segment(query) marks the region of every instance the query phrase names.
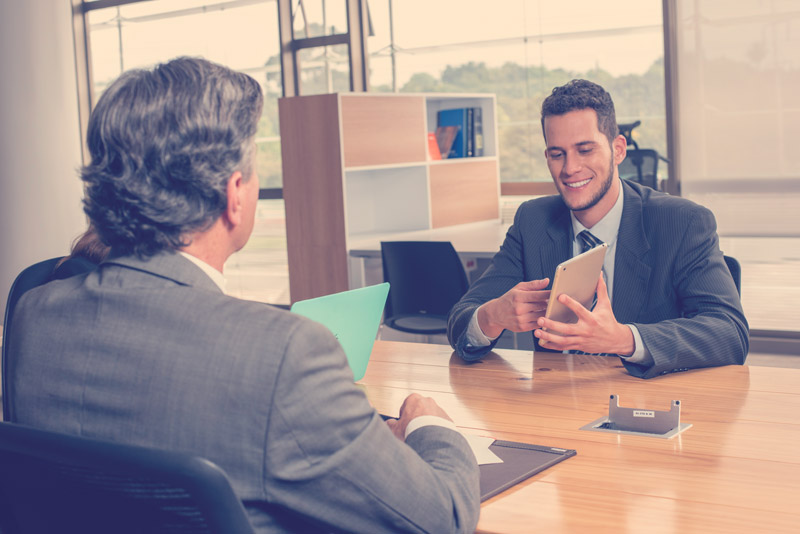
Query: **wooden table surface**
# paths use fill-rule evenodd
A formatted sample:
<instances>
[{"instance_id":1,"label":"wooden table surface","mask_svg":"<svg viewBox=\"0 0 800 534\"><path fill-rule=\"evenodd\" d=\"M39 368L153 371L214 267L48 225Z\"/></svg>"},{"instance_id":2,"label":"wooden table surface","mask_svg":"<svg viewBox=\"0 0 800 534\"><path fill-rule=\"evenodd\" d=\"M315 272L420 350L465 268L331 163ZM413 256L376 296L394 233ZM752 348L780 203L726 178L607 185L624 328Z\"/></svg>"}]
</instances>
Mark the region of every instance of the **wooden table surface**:
<instances>
[{"instance_id":1,"label":"wooden table surface","mask_svg":"<svg viewBox=\"0 0 800 534\"><path fill-rule=\"evenodd\" d=\"M463 363L448 346L377 341L364 379L359 382L377 411L395 416L403 399L412 391L433 397L465 432L509 440L577 450L576 455L483 503L478 531L497 533L564 532L665 533L678 532L800 532L800 369L736 366L697 370L643 380L628 376L617 358L497 350L476 364ZM621 406L666 411L672 399L682 401L681 421L694 426L672 439L586 431L579 428L608 414L609 395L618 394Z\"/></svg>"}]
</instances>

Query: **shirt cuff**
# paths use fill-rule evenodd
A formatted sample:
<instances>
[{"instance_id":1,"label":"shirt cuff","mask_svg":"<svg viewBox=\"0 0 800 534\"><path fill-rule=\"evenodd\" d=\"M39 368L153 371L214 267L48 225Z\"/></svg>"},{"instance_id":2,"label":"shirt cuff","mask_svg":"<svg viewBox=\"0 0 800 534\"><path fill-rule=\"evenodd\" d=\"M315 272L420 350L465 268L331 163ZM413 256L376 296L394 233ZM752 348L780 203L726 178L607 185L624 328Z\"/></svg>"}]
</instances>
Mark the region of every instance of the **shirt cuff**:
<instances>
[{"instance_id":1,"label":"shirt cuff","mask_svg":"<svg viewBox=\"0 0 800 534\"><path fill-rule=\"evenodd\" d=\"M652 365L653 359L642 340L642 339L637 327L631 324L626 325L630 329L634 338L634 342L635 346L633 354L629 356L622 356L620 357L630 363L645 365Z\"/></svg>"},{"instance_id":2,"label":"shirt cuff","mask_svg":"<svg viewBox=\"0 0 800 534\"><path fill-rule=\"evenodd\" d=\"M474 347L485 347L490 345L496 338L490 338L485 335L481 329L478 322L478 313L479 307L474 312L469 323L466 333L466 339L469 346Z\"/></svg>"},{"instance_id":3,"label":"shirt cuff","mask_svg":"<svg viewBox=\"0 0 800 534\"><path fill-rule=\"evenodd\" d=\"M408 424L405 431L404 439L407 439L411 433L420 428L427 426L441 426L458 432L455 424L449 420L438 416L430 415L421 415L411 420Z\"/></svg>"}]
</instances>

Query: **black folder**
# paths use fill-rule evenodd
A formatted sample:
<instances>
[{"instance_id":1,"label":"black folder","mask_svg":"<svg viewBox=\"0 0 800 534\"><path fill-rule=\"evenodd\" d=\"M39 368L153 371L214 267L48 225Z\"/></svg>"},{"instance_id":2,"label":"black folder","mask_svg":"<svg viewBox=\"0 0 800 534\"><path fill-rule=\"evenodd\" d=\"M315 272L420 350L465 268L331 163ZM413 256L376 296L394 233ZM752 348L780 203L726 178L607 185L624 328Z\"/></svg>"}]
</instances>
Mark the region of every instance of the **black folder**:
<instances>
[{"instance_id":1,"label":"black folder","mask_svg":"<svg viewBox=\"0 0 800 534\"><path fill-rule=\"evenodd\" d=\"M496 495L518 483L576 454L576 450L548 447L508 441L495 440L489 448L492 452L502 459L503 463L480 465L480 493L482 502Z\"/></svg>"}]
</instances>

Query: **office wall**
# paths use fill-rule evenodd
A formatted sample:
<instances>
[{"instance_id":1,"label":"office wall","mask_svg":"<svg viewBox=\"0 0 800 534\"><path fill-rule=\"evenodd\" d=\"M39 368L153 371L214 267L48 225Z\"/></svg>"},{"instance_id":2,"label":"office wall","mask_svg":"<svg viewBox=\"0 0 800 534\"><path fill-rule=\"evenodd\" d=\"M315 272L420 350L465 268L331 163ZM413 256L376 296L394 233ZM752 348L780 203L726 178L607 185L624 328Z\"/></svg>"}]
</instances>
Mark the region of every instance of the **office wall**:
<instances>
[{"instance_id":1,"label":"office wall","mask_svg":"<svg viewBox=\"0 0 800 534\"><path fill-rule=\"evenodd\" d=\"M16 274L24 267L39 260L67 253L71 242L86 226L81 207L82 187L76 172L80 164L80 139L70 3L63 0L0 1L0 126L2 133L0 140L0 240L0 309L4 309L8 290Z\"/></svg>"}]
</instances>

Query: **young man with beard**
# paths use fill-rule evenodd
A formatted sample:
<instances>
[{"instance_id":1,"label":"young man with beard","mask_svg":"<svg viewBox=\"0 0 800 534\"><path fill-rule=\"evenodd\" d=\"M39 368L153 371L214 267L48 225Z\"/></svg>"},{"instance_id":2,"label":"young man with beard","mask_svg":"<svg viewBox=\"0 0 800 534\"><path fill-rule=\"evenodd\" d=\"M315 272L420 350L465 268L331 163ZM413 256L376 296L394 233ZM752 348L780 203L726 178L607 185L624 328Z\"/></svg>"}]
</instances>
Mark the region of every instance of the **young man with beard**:
<instances>
[{"instance_id":1,"label":"young man with beard","mask_svg":"<svg viewBox=\"0 0 800 534\"><path fill-rule=\"evenodd\" d=\"M538 351L540 340L546 341L547 349L619 356L630 374L644 378L694 368L743 363L749 347L748 327L736 287L719 249L715 218L709 210L685 199L670 196L619 178L618 166L626 156L626 139L618 134L613 100L601 86L585 80L574 80L556 89L543 101L541 117L548 166L559 195L530 200L521 205L504 242L489 268L450 312L448 331L450 342L464 360L478 360L492 348L504 330L518 332L532 331ZM603 270L605 275L598 280L596 306L589 311L565 294L557 298L579 316L576 324L557 323L544 317L550 293L550 279L559 263L583 251L585 241L608 244Z\"/></svg>"}]
</instances>

